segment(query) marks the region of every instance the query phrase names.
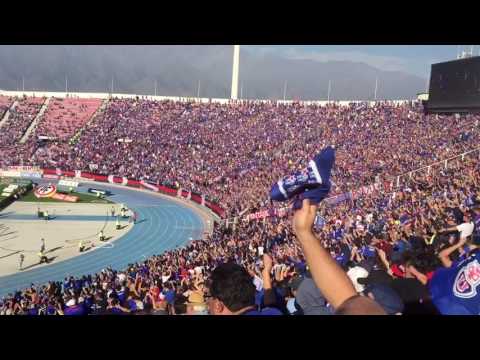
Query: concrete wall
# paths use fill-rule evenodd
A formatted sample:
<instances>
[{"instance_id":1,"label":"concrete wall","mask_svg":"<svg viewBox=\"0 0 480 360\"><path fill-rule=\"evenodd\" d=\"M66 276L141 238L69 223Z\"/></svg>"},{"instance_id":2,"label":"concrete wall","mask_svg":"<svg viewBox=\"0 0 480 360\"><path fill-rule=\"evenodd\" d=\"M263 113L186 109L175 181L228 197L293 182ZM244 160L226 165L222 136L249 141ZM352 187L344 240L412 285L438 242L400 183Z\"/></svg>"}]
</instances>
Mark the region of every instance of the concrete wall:
<instances>
[{"instance_id":1,"label":"concrete wall","mask_svg":"<svg viewBox=\"0 0 480 360\"><path fill-rule=\"evenodd\" d=\"M21 97L25 95L29 97L54 97L59 98L74 97L85 99L93 98L98 99L107 99L111 97L122 98L136 98L137 96L142 99L161 101L167 100L176 101L191 101L205 103L211 102L225 104L235 100L227 99L211 98L213 99L204 98L157 96L144 95L126 94L92 93L71 93L59 92L37 91L12 91L0 90L0 95ZM306 105L317 105L324 106L329 103L330 102L324 100L325 101L300 101L301 104ZM363 103L366 101L329 101L341 106L345 106L351 103ZM293 100L278 100L274 103L281 104L293 104ZM391 100L387 103L399 104L411 101L409 100ZM254 100L260 102L269 102L272 100ZM370 100L368 105L372 106L376 103ZM245 101L243 100L236 100L237 101Z\"/></svg>"}]
</instances>

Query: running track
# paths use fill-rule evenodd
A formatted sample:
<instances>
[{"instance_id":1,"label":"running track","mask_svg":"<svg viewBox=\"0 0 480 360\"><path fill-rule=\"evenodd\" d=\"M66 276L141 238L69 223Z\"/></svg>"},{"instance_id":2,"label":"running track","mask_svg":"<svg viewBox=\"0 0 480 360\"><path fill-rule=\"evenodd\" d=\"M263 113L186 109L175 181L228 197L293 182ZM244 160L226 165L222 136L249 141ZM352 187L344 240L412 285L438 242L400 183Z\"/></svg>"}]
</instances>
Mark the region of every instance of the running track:
<instances>
[{"instance_id":1,"label":"running track","mask_svg":"<svg viewBox=\"0 0 480 360\"><path fill-rule=\"evenodd\" d=\"M124 188L103 186L99 184L84 184L78 191L86 191L88 187L105 190L110 190L113 194L109 199L117 203L123 203L138 213L137 224L125 235L108 245L67 260L27 271L0 277L0 296L4 296L17 290L23 290L32 284L39 285L45 284L49 281L60 281L69 276L79 276L96 273L107 267L119 270L125 269L129 263L141 262L147 257L158 254L185 244L193 238L198 238L204 232L204 224L200 217L191 209L175 202L151 193Z\"/></svg>"}]
</instances>

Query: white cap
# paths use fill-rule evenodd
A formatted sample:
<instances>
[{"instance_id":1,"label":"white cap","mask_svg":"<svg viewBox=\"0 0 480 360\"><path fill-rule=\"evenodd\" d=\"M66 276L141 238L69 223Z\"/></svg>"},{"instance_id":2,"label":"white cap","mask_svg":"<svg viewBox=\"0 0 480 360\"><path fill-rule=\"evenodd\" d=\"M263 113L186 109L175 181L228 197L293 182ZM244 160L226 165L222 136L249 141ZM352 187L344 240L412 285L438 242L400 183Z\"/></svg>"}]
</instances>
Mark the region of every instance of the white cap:
<instances>
[{"instance_id":1,"label":"white cap","mask_svg":"<svg viewBox=\"0 0 480 360\"><path fill-rule=\"evenodd\" d=\"M358 283L358 278L364 278L368 276L368 274L369 274L367 270L359 266L358 266L351 268L347 273L347 274L351 280L357 292L361 292L364 291L365 287L364 285Z\"/></svg>"}]
</instances>

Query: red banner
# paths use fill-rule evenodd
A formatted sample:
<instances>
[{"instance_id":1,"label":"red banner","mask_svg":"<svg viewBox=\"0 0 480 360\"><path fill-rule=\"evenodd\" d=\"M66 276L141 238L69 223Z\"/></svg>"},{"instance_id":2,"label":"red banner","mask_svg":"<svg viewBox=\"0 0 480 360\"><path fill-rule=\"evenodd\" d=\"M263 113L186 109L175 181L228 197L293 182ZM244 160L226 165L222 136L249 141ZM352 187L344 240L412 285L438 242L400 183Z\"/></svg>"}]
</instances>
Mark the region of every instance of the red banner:
<instances>
[{"instance_id":1,"label":"red banner","mask_svg":"<svg viewBox=\"0 0 480 360\"><path fill-rule=\"evenodd\" d=\"M201 204L202 201L201 196L194 194L191 195L191 200L199 204Z\"/></svg>"},{"instance_id":2,"label":"red banner","mask_svg":"<svg viewBox=\"0 0 480 360\"><path fill-rule=\"evenodd\" d=\"M62 201L69 202L76 202L80 199L77 196L65 195L66 194L56 193L51 198Z\"/></svg>"},{"instance_id":3,"label":"red banner","mask_svg":"<svg viewBox=\"0 0 480 360\"><path fill-rule=\"evenodd\" d=\"M44 173L43 178L52 179L57 179L58 181L59 177L58 175L45 174Z\"/></svg>"},{"instance_id":4,"label":"red banner","mask_svg":"<svg viewBox=\"0 0 480 360\"><path fill-rule=\"evenodd\" d=\"M150 191L158 192L159 190L160 189L156 186L148 183L144 181L140 181L140 185L147 189L152 190Z\"/></svg>"},{"instance_id":5,"label":"red banner","mask_svg":"<svg viewBox=\"0 0 480 360\"><path fill-rule=\"evenodd\" d=\"M45 175L58 175L56 170L52 169L43 169L44 176Z\"/></svg>"},{"instance_id":6,"label":"red banner","mask_svg":"<svg viewBox=\"0 0 480 360\"><path fill-rule=\"evenodd\" d=\"M259 212L247 215L246 217L248 221L258 219L262 219L270 216L270 212L267 210L262 210L264 211L259 211Z\"/></svg>"},{"instance_id":7,"label":"red banner","mask_svg":"<svg viewBox=\"0 0 480 360\"><path fill-rule=\"evenodd\" d=\"M140 181L128 179L126 185L132 187L141 187L141 183Z\"/></svg>"}]
</instances>

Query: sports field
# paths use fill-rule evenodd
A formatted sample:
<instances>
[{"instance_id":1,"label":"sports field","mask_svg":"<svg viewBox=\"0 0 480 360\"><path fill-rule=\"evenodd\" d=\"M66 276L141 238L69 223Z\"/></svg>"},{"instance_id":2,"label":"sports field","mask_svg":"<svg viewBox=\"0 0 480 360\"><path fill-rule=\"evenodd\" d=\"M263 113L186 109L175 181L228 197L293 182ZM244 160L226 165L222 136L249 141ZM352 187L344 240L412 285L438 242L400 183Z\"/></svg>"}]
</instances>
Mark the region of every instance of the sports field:
<instances>
[{"instance_id":1,"label":"sports field","mask_svg":"<svg viewBox=\"0 0 480 360\"><path fill-rule=\"evenodd\" d=\"M94 195L76 192L67 193L67 195L77 196L79 199L78 203L87 203L108 204L112 204L112 202L104 198L101 199ZM19 201L27 202L50 203L62 203L63 201L51 198L37 198L34 194L34 190L30 190L29 192L22 197Z\"/></svg>"},{"instance_id":2,"label":"sports field","mask_svg":"<svg viewBox=\"0 0 480 360\"><path fill-rule=\"evenodd\" d=\"M0 246L3 251L0 257L0 266L3 270L0 274L0 296L5 295L15 290L28 287L31 283L42 284L52 280L61 280L66 276L78 276L97 272L106 267L121 269L131 263L144 260L148 257L185 244L191 240L201 238L206 230L214 224L203 214L204 210L191 206L186 202L149 192L131 189L120 186L95 184L99 190L109 190L114 193L110 198L116 204L31 203L19 201L0 212ZM113 217L107 217L107 212L113 205L118 213L121 202L138 213L137 225L130 224L126 218L122 223L122 230L114 229L115 221ZM52 258L50 263L39 265L37 253L42 236L47 241L47 257ZM45 208L53 218L47 222L36 217L37 207ZM106 237L115 236L104 243L99 243L97 233L105 225ZM85 239L88 250L80 255L78 251L78 241L81 237ZM19 256L22 251L26 256L24 270L19 272ZM82 187L79 191L87 191ZM92 242L96 247L90 247ZM60 207L66 209L61 212Z\"/></svg>"}]
</instances>

